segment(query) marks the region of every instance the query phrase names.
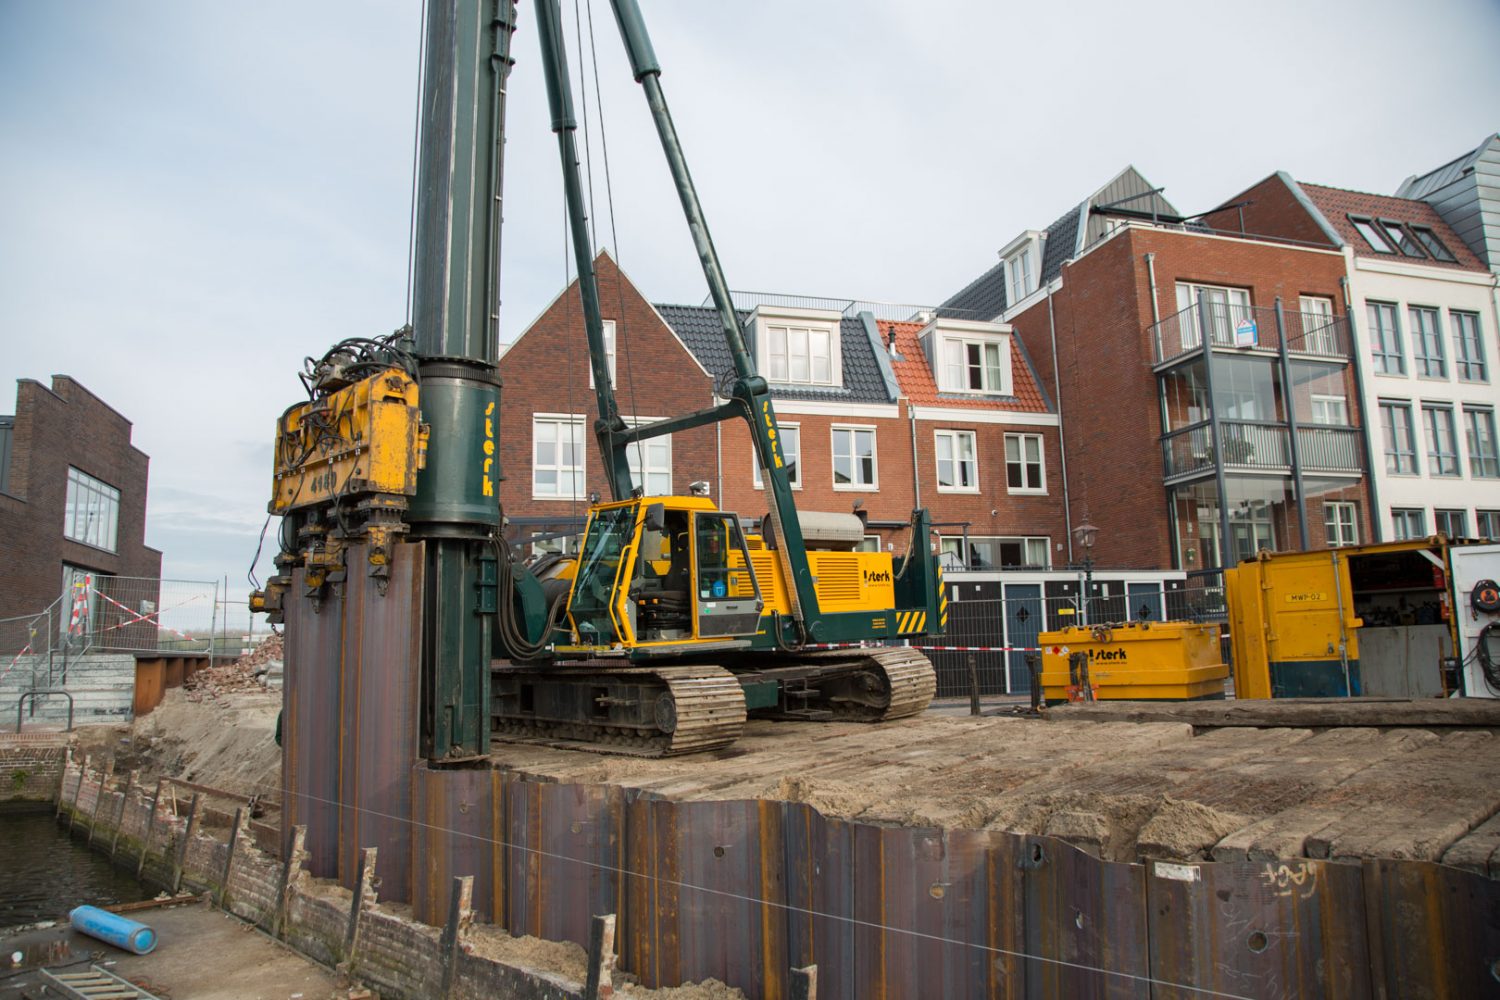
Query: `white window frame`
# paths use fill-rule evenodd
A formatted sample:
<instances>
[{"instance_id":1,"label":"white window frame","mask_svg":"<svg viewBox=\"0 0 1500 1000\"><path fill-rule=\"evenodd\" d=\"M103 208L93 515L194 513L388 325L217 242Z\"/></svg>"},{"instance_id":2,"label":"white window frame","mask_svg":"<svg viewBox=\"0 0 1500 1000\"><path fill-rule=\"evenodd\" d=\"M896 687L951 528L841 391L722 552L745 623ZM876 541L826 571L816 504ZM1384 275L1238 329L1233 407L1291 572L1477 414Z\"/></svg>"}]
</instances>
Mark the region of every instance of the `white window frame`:
<instances>
[{"instance_id":1,"label":"white window frame","mask_svg":"<svg viewBox=\"0 0 1500 1000\"><path fill-rule=\"evenodd\" d=\"M831 461L830 467L833 474L832 488L837 491L870 492L878 491L879 487L878 438L877 427L873 425L849 424L835 424L830 427ZM840 483L837 479L837 466L839 455L838 443L841 432L849 434L849 455L851 472L859 472L855 447L858 434L866 431L870 436L871 482L855 481L848 483Z\"/></svg>"},{"instance_id":2,"label":"white window frame","mask_svg":"<svg viewBox=\"0 0 1500 1000\"><path fill-rule=\"evenodd\" d=\"M1345 427L1349 426L1347 397L1342 395L1322 394L1310 394L1312 423L1318 426L1330 426ZM1340 417L1337 422L1325 418L1336 415Z\"/></svg>"},{"instance_id":3,"label":"white window frame","mask_svg":"<svg viewBox=\"0 0 1500 1000\"><path fill-rule=\"evenodd\" d=\"M1012 305L1024 299L1037 289L1037 271L1035 259L1035 243L1029 240L1021 249L1006 258L1008 305Z\"/></svg>"},{"instance_id":4,"label":"white window frame","mask_svg":"<svg viewBox=\"0 0 1500 1000\"><path fill-rule=\"evenodd\" d=\"M947 334L940 336L936 360L939 389L944 392L995 396L1007 396L1012 394L1012 381L1009 336L982 336ZM969 372L973 365L968 352L976 346L980 353L979 372L981 385L977 389L969 384ZM996 355L996 369L999 379L999 385L991 384L990 367L985 358L987 348L994 348ZM956 373L949 353L956 347L961 354Z\"/></svg>"},{"instance_id":5,"label":"white window frame","mask_svg":"<svg viewBox=\"0 0 1500 1000\"><path fill-rule=\"evenodd\" d=\"M980 492L977 435L974 430L946 429L934 431L934 453L938 492L976 494ZM954 485L944 485L942 481L943 451L945 444L948 450L948 461L952 468L955 481ZM961 444L966 440L968 445L968 458L963 458ZM969 481L967 485L962 482L966 477Z\"/></svg>"},{"instance_id":6,"label":"white window frame","mask_svg":"<svg viewBox=\"0 0 1500 1000\"><path fill-rule=\"evenodd\" d=\"M1222 336L1210 337L1213 346L1227 347L1235 345L1235 328L1241 320L1255 318L1249 289L1226 286L1217 286L1191 282L1177 282L1175 287L1180 343L1184 350L1195 349L1204 343L1200 323L1199 300L1208 293L1209 321L1216 331L1222 329ZM1180 317L1186 311L1190 322L1183 323ZM1215 314L1215 310L1222 310L1222 315Z\"/></svg>"},{"instance_id":7,"label":"white window frame","mask_svg":"<svg viewBox=\"0 0 1500 1000\"><path fill-rule=\"evenodd\" d=\"M536 500L550 500L581 501L587 499L587 453L584 415L573 414L534 413L532 419L532 498ZM544 465L538 461L539 438L538 431L540 425L548 425L560 429L553 442L558 449L556 462ZM564 465L561 460L562 427L570 427L573 431L572 437L577 461L572 465ZM553 493L539 489L537 473L542 470L550 470L558 474ZM576 491L571 492L562 490L562 476L565 471L578 473L575 480Z\"/></svg>"},{"instance_id":8,"label":"white window frame","mask_svg":"<svg viewBox=\"0 0 1500 1000\"><path fill-rule=\"evenodd\" d=\"M646 478L665 476L664 489L656 490L645 488L643 496L672 496L673 468L672 438L670 434L630 443L625 449L633 488L640 488L643 484L641 473L642 456L646 459ZM628 428L656 422L662 418L624 416L623 420ZM665 468L651 459L652 446L665 447Z\"/></svg>"},{"instance_id":9,"label":"white window frame","mask_svg":"<svg viewBox=\"0 0 1500 1000\"><path fill-rule=\"evenodd\" d=\"M940 535L939 544L939 559L946 570L978 568L985 571L1002 568L1002 563L997 561L981 567L973 567L970 560L973 547L980 544L994 545L998 554L999 547L1008 544L1020 544L1022 562L1016 565L1037 565L1044 569L1051 569L1051 536L1007 536L969 535L965 546L965 535ZM1028 552L1043 557L1033 562L1027 558Z\"/></svg>"},{"instance_id":10,"label":"white window frame","mask_svg":"<svg viewBox=\"0 0 1500 1000\"><path fill-rule=\"evenodd\" d=\"M1476 508L1476 537L1500 542L1500 510Z\"/></svg>"},{"instance_id":11,"label":"white window frame","mask_svg":"<svg viewBox=\"0 0 1500 1000\"><path fill-rule=\"evenodd\" d=\"M777 418L776 425L781 450L786 467L791 470L790 485L793 490L802 490L802 462L800 442L801 422L784 422ZM758 490L763 490L765 486L757 455L752 444L751 452L753 487ZM796 441L795 447L787 448L787 442L790 438Z\"/></svg>"},{"instance_id":12,"label":"white window frame","mask_svg":"<svg viewBox=\"0 0 1500 1000\"><path fill-rule=\"evenodd\" d=\"M1045 441L1042 434L1007 433L1004 437L1004 450L1005 480L1008 493L1017 494L1046 495L1047 489ZM1025 446L1028 440L1036 441L1037 454L1036 465L1038 485L1025 485L1027 467L1032 464L1027 458ZM1023 486L1011 486L1010 468L1012 464L1010 444L1013 440L1017 443L1018 457L1017 463L1021 468Z\"/></svg>"},{"instance_id":13,"label":"white window frame","mask_svg":"<svg viewBox=\"0 0 1500 1000\"><path fill-rule=\"evenodd\" d=\"M607 366L611 382L611 389L618 385L617 377L616 322L611 319L602 320L602 328ZM595 383L592 363L588 366L589 376L589 385L591 389L595 387Z\"/></svg>"},{"instance_id":14,"label":"white window frame","mask_svg":"<svg viewBox=\"0 0 1500 1000\"><path fill-rule=\"evenodd\" d=\"M1325 537L1328 546L1332 548L1359 544L1358 508L1356 503L1349 501L1326 501L1324 505Z\"/></svg>"},{"instance_id":15,"label":"white window frame","mask_svg":"<svg viewBox=\"0 0 1500 1000\"><path fill-rule=\"evenodd\" d=\"M117 488L69 465L66 489L63 535L66 539L94 548L111 552L118 551L118 526L121 493Z\"/></svg>"},{"instance_id":16,"label":"white window frame","mask_svg":"<svg viewBox=\"0 0 1500 1000\"><path fill-rule=\"evenodd\" d=\"M1338 353L1333 299L1325 296L1302 295L1299 299L1299 310L1301 315L1302 333L1301 349L1314 353L1329 355Z\"/></svg>"}]
</instances>

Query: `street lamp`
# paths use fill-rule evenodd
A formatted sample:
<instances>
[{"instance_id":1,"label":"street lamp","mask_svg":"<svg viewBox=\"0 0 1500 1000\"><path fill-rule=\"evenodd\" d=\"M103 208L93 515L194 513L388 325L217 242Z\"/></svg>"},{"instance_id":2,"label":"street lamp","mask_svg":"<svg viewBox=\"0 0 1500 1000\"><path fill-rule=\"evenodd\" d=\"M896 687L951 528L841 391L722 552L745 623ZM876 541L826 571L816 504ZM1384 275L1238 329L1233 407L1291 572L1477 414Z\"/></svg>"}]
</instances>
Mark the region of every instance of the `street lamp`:
<instances>
[{"instance_id":1,"label":"street lamp","mask_svg":"<svg viewBox=\"0 0 1500 1000\"><path fill-rule=\"evenodd\" d=\"M1091 552L1099 529L1089 522L1086 515L1084 520L1073 532L1078 545L1084 550L1083 564L1085 573L1083 617L1085 625L1090 625L1089 604L1092 592L1092 573L1094 565Z\"/></svg>"}]
</instances>

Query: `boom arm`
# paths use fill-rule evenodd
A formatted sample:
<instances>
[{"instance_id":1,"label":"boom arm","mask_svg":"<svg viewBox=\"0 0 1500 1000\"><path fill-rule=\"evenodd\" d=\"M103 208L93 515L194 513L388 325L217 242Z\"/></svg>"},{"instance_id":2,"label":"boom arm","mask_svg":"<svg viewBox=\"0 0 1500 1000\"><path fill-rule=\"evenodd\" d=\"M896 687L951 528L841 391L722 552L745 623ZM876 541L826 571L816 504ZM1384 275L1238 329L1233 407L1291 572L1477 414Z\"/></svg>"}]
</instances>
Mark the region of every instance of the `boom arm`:
<instances>
[{"instance_id":1,"label":"boom arm","mask_svg":"<svg viewBox=\"0 0 1500 1000\"><path fill-rule=\"evenodd\" d=\"M621 500L630 494L630 481L626 448L634 441L736 417L747 420L767 489L779 560L791 586L795 620L785 638L790 643L821 637L821 619L818 600L784 460L768 384L757 372L751 356L659 81L660 70L636 0L610 0L637 82L642 83L737 373L729 404L627 430L621 420L606 366L601 317L579 171L570 87L562 39L559 0L537 0L541 44L554 132L558 135L568 213L600 416L596 429L614 497Z\"/></svg>"}]
</instances>

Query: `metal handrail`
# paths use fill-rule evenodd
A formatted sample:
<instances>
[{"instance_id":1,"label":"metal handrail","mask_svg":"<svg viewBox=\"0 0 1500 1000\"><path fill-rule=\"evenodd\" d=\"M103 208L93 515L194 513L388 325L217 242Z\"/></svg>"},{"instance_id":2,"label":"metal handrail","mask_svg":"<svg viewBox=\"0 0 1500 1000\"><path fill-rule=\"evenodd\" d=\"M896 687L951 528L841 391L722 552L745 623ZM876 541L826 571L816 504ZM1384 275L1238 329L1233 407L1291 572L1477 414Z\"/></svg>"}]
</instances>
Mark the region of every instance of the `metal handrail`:
<instances>
[{"instance_id":1,"label":"metal handrail","mask_svg":"<svg viewBox=\"0 0 1500 1000\"><path fill-rule=\"evenodd\" d=\"M73 695L65 690L34 690L23 693L18 700L16 731L18 735L22 730L24 707L26 699L52 695L61 695L68 699L68 720L65 732L71 732L73 728L74 712L74 702Z\"/></svg>"}]
</instances>

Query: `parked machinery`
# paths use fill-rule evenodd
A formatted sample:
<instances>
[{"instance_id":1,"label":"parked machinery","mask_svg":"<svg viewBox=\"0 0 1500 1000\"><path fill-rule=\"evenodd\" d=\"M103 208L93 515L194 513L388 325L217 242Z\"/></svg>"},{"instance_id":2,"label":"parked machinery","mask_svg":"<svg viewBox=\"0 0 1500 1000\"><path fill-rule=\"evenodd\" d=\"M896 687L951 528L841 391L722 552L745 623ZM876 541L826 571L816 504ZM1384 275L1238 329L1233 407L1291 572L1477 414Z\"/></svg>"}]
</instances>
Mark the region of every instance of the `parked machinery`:
<instances>
[{"instance_id":1,"label":"parked machinery","mask_svg":"<svg viewBox=\"0 0 1500 1000\"><path fill-rule=\"evenodd\" d=\"M755 371L661 88L660 70L635 0L612 1L634 75L646 95L735 367L722 406L628 428L613 395L583 202L570 87L557 0L538 0L536 9L553 129L557 136L599 416L595 428L613 500L591 507L579 555L538 579L502 540L497 303L503 122L516 10L511 0L433 0L427 26L412 328L376 340L343 342L309 363L303 377L311 399L290 408L278 425L273 513L283 516L277 575L252 603L280 621L288 601L321 602L353 573L369 574L381 595L392 585L391 564L421 542L420 646L421 754L433 761L459 761L487 753L490 734L656 756L708 749L736 739L748 711L782 718L886 720L922 711L935 691L933 668L916 649L852 646L938 634L947 613L926 510L912 511L906 556L852 551L852 515L808 515L820 528L809 532L794 503L767 381ZM734 418L748 423L770 503L759 536L745 532L739 517L698 496L645 497L632 488L626 449L653 437Z\"/></svg>"},{"instance_id":2,"label":"parked machinery","mask_svg":"<svg viewBox=\"0 0 1500 1000\"><path fill-rule=\"evenodd\" d=\"M1500 697L1500 603L1490 599L1500 575L1500 545L1455 542L1438 537L1304 552L1263 553L1224 573L1235 674L1235 693L1238 698L1376 696L1399 697Z\"/></svg>"}]
</instances>

